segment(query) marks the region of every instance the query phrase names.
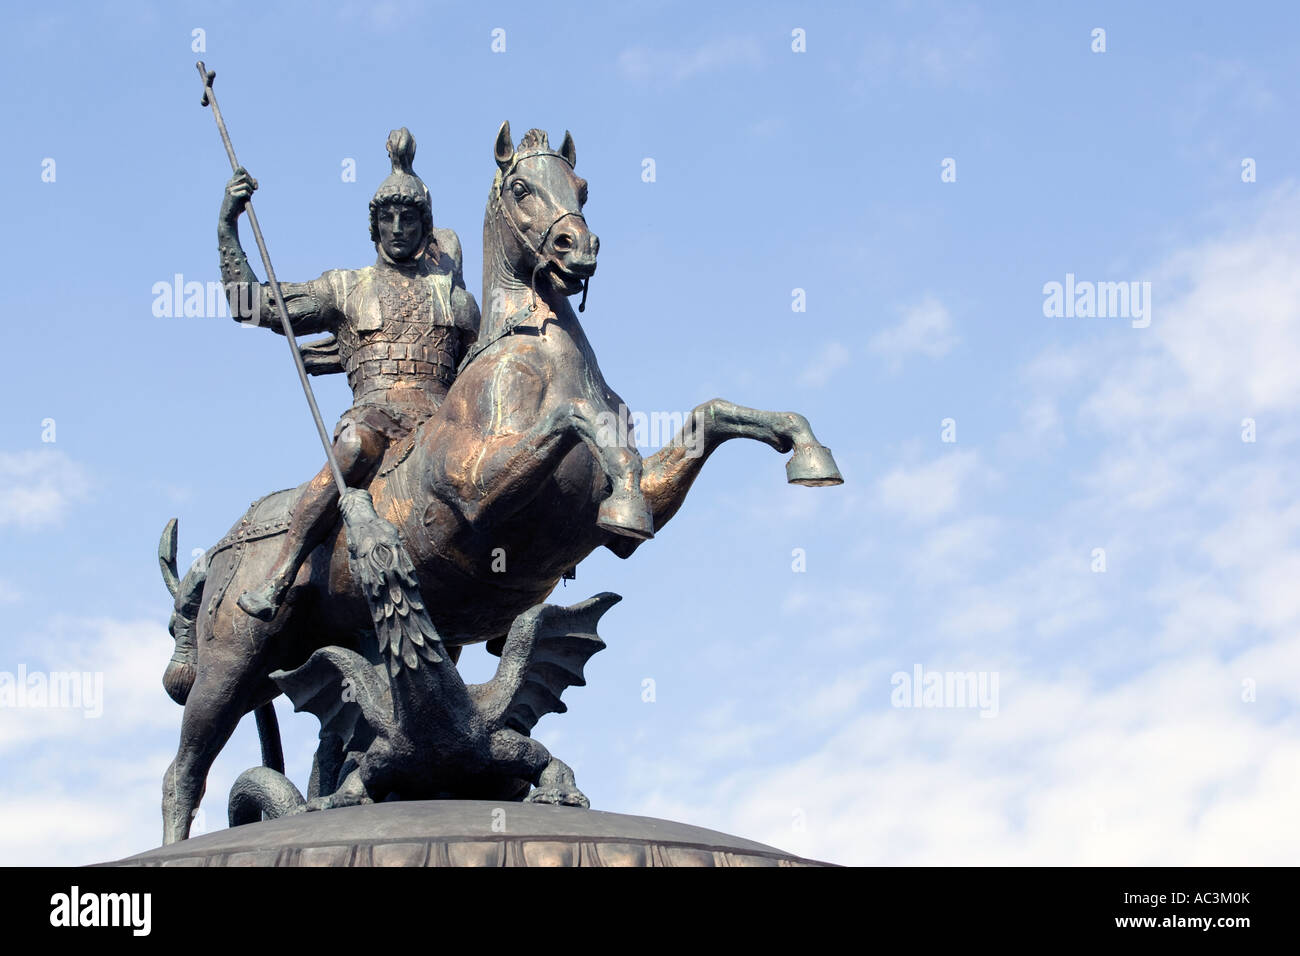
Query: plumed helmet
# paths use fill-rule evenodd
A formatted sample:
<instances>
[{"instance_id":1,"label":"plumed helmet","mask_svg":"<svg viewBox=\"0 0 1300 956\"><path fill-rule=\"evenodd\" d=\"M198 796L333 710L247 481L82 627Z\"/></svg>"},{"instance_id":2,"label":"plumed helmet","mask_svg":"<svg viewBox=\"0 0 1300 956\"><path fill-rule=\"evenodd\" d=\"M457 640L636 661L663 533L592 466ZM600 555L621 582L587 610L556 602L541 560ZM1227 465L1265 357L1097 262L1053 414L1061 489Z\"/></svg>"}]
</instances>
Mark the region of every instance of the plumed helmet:
<instances>
[{"instance_id":1,"label":"plumed helmet","mask_svg":"<svg viewBox=\"0 0 1300 956\"><path fill-rule=\"evenodd\" d=\"M369 204L371 240L378 243L377 213L382 206L394 203L405 203L418 206L422 212L425 237L432 233L432 212L429 192L424 183L412 170L416 147L415 140L409 130L404 127L390 132L387 141L387 149L392 165L392 172L379 186Z\"/></svg>"}]
</instances>

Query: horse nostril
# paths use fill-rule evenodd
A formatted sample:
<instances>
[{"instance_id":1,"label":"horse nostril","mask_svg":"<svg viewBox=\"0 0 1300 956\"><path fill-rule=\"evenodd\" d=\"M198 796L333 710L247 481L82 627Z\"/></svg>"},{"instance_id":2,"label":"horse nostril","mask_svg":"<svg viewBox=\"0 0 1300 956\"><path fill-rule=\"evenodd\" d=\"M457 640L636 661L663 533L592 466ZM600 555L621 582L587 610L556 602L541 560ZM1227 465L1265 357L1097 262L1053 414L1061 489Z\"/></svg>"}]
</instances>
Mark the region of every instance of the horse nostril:
<instances>
[{"instance_id":1,"label":"horse nostril","mask_svg":"<svg viewBox=\"0 0 1300 956\"><path fill-rule=\"evenodd\" d=\"M555 238L555 247L561 251L569 251L573 246L573 238L567 234L561 234Z\"/></svg>"}]
</instances>

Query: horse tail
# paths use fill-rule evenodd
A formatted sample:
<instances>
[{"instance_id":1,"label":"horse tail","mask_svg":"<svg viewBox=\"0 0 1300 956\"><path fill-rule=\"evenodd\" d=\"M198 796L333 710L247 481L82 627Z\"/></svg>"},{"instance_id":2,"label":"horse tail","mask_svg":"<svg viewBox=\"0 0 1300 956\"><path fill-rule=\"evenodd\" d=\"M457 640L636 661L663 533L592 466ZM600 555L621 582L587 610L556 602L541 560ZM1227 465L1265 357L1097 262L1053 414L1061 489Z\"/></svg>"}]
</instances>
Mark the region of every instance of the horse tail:
<instances>
[{"instance_id":1,"label":"horse tail","mask_svg":"<svg viewBox=\"0 0 1300 956\"><path fill-rule=\"evenodd\" d=\"M305 806L306 802L300 791L282 772L263 766L244 771L233 784L228 801L228 818L230 827L259 822L264 819L274 819L296 811Z\"/></svg>"},{"instance_id":2,"label":"horse tail","mask_svg":"<svg viewBox=\"0 0 1300 956\"><path fill-rule=\"evenodd\" d=\"M196 561L183 578L179 577L176 563L177 547L177 519L173 518L166 524L159 542L158 557L164 582L174 599L174 609L168 626L175 643L174 653L163 674L163 685L169 696L178 704L184 704L195 680L198 652L195 627L207 576L206 554Z\"/></svg>"}]
</instances>

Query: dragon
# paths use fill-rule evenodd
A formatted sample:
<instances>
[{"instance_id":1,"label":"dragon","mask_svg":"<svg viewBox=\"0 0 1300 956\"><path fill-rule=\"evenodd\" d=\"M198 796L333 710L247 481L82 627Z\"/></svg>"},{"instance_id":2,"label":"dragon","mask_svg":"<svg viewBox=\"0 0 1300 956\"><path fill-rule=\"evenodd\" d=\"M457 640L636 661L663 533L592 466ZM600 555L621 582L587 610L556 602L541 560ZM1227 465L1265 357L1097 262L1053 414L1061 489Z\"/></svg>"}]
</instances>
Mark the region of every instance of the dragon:
<instances>
[{"instance_id":1,"label":"dragon","mask_svg":"<svg viewBox=\"0 0 1300 956\"><path fill-rule=\"evenodd\" d=\"M232 787L228 811L231 826L297 813L395 799L433 799L449 797L527 801L589 808L589 800L577 787L572 770L529 735L541 716L568 710L560 695L570 686L585 686L584 665L605 644L595 631L600 617L622 597L606 591L570 607L539 604L519 615L509 629L494 677L484 684L466 685L428 615L411 565L392 525L376 516L368 491L350 488L339 504L348 528L349 560L363 585L374 622L375 643L368 657L338 645L319 648L301 666L269 675L300 712L309 712L319 718L321 743L307 799L281 771L263 765L243 772Z\"/></svg>"}]
</instances>

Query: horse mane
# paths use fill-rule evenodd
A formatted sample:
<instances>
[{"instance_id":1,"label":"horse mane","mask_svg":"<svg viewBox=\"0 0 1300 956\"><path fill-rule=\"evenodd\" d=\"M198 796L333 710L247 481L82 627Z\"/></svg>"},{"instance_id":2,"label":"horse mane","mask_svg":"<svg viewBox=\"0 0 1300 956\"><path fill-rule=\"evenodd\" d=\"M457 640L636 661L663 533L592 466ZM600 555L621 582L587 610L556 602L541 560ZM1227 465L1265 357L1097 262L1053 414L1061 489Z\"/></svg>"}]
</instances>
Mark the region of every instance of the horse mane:
<instances>
[{"instance_id":1,"label":"horse mane","mask_svg":"<svg viewBox=\"0 0 1300 956\"><path fill-rule=\"evenodd\" d=\"M517 150L540 149L544 149L549 150L550 148L547 132L536 128L532 128L523 137L518 145Z\"/></svg>"}]
</instances>

